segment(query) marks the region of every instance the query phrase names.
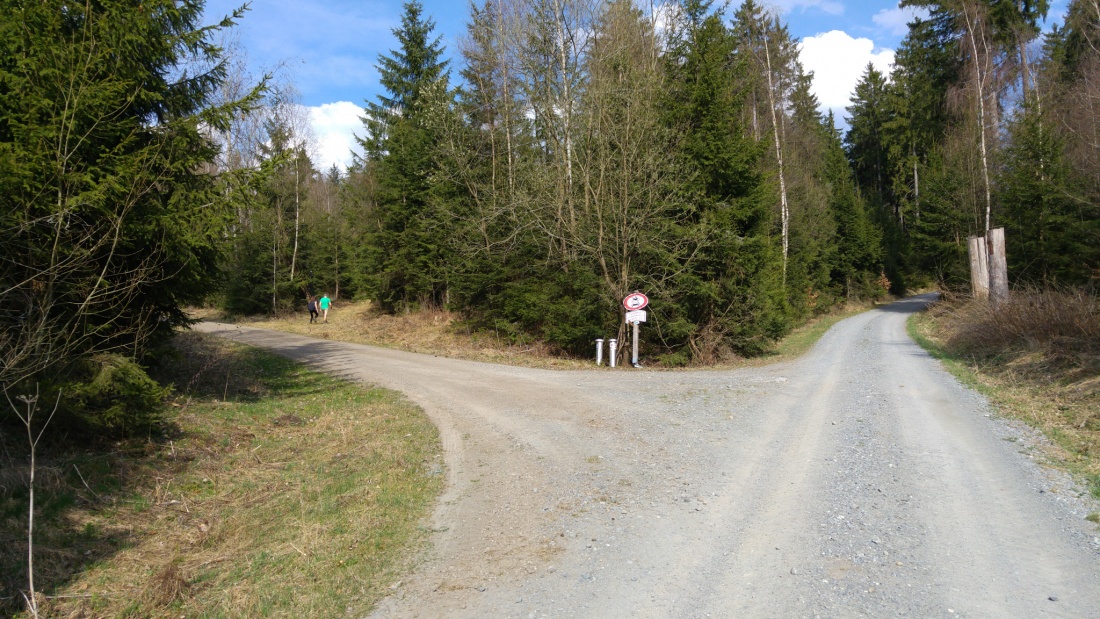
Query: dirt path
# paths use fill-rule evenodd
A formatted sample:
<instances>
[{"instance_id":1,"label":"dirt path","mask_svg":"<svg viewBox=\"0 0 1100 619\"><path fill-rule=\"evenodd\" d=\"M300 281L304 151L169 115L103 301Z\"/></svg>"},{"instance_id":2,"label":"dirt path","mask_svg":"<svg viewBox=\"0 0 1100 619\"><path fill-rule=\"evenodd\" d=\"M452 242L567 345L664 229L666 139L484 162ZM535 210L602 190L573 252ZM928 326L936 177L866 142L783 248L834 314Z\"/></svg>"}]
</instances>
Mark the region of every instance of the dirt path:
<instances>
[{"instance_id":1,"label":"dirt path","mask_svg":"<svg viewBox=\"0 0 1100 619\"><path fill-rule=\"evenodd\" d=\"M905 319L928 300L917 297L839 323L804 357L794 362L741 371L662 372L626 369L565 372L503 367L208 323L198 329L267 348L347 377L401 391L426 410L442 432L450 484L434 516L433 551L372 617L1100 617L1100 532L1083 518L1091 508L1060 475L1037 467L1028 450L1029 433L992 418L983 398L962 387L905 335Z\"/></svg>"}]
</instances>

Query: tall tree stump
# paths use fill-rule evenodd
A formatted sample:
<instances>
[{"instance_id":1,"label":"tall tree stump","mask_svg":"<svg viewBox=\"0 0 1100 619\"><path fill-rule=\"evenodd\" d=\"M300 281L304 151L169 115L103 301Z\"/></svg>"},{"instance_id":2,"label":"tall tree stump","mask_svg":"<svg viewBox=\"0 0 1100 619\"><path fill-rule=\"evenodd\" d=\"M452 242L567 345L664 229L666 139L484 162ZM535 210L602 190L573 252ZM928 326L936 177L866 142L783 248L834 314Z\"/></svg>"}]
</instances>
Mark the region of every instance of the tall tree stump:
<instances>
[{"instance_id":1,"label":"tall tree stump","mask_svg":"<svg viewBox=\"0 0 1100 619\"><path fill-rule=\"evenodd\" d=\"M989 283L988 254L985 237L969 237L968 245L972 286L974 299L989 299Z\"/></svg>"},{"instance_id":2,"label":"tall tree stump","mask_svg":"<svg viewBox=\"0 0 1100 619\"><path fill-rule=\"evenodd\" d=\"M990 301L995 307L1008 300L1009 293L1008 286L1004 228L996 228L989 231L986 240L988 251L989 288L988 293Z\"/></svg>"}]
</instances>

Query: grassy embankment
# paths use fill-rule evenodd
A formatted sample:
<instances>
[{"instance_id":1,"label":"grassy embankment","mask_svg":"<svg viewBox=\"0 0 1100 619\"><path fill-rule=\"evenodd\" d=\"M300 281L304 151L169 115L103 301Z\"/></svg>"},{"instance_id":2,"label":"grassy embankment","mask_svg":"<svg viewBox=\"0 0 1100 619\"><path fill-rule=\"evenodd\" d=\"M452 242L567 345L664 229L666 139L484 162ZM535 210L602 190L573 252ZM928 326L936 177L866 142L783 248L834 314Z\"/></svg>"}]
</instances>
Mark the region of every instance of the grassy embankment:
<instances>
[{"instance_id":1,"label":"grassy embankment","mask_svg":"<svg viewBox=\"0 0 1100 619\"><path fill-rule=\"evenodd\" d=\"M1021 420L1043 432L1053 443L1046 460L1084 480L1095 497L1100 498L1100 306L1096 298L1079 292L1016 292L1009 302L994 312L987 304L949 299L910 319L910 334L961 380L986 394L1004 416ZM1100 515L1094 513L1089 519L1100 522Z\"/></svg>"},{"instance_id":2,"label":"grassy embankment","mask_svg":"<svg viewBox=\"0 0 1100 619\"><path fill-rule=\"evenodd\" d=\"M180 337L180 353L159 376L178 385L167 435L78 450L54 443L40 449L36 497L35 577L44 617L334 617L365 614L408 569L426 535L424 520L443 485L441 446L435 429L420 411L395 393L353 385L309 371L273 355L195 334ZM0 616L26 616L19 591L26 588L26 472L18 435L5 434L0 501L4 544L0 551Z\"/></svg>"}]
</instances>

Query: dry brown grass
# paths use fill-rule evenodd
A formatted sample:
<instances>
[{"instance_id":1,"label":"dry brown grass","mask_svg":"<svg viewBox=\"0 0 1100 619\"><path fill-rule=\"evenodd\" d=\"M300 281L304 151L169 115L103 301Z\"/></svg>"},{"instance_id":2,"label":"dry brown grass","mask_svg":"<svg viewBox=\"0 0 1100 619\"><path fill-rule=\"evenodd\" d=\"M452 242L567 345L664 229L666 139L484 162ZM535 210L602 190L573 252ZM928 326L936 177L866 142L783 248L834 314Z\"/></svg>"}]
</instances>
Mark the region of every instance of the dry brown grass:
<instances>
[{"instance_id":1,"label":"dry brown grass","mask_svg":"<svg viewBox=\"0 0 1100 619\"><path fill-rule=\"evenodd\" d=\"M380 313L368 301L355 303L342 302L331 310L328 324L309 324L308 313L276 317L255 317L233 318L213 310L198 310L191 313L192 317L223 321L329 339L392 348L426 354L493 363L552 369L592 369L594 359L570 358L542 343L514 345L490 332L473 331L451 312L428 310L396 315ZM749 359L730 355L715 363L693 363L691 368L708 367L726 369L777 362L804 354L834 323L873 307L866 304L850 304L825 315L819 316L795 329L768 354Z\"/></svg>"},{"instance_id":2,"label":"dry brown grass","mask_svg":"<svg viewBox=\"0 0 1100 619\"><path fill-rule=\"evenodd\" d=\"M926 318L917 322L917 329L947 357L965 365L977 383L982 385L1004 412L1044 431L1060 448L1052 456L1073 471L1084 474L1100 492L1100 305L1095 297L1078 291L1015 291L1009 302L995 309L984 303L960 299L949 300L934 307Z\"/></svg>"},{"instance_id":3,"label":"dry brown grass","mask_svg":"<svg viewBox=\"0 0 1100 619\"><path fill-rule=\"evenodd\" d=\"M591 366L589 361L565 358L543 344L513 345L490 332L475 332L463 324L455 314L446 311L430 310L394 315L379 313L369 301L335 303L329 314L328 324L310 324L308 313L274 317L249 317L232 320L237 324L271 329L329 339L377 346L448 357L529 367L544 367L570 369ZM225 318L219 315L202 316L213 320Z\"/></svg>"},{"instance_id":4,"label":"dry brown grass","mask_svg":"<svg viewBox=\"0 0 1100 619\"><path fill-rule=\"evenodd\" d=\"M995 309L984 303L968 303L953 306L948 346L959 353L988 357L1010 356L1019 366L1031 365L1030 373L1057 375L1068 383L1095 377L1100 366L1100 305L1096 297L1077 291L1018 291L1006 303Z\"/></svg>"}]
</instances>

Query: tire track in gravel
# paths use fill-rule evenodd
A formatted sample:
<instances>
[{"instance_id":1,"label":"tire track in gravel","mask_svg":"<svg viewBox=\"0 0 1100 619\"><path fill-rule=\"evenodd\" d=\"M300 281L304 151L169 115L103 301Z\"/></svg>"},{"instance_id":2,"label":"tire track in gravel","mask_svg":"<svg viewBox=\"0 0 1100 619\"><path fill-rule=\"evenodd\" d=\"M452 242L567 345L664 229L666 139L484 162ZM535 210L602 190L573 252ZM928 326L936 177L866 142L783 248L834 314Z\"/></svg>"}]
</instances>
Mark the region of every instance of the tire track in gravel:
<instances>
[{"instance_id":1,"label":"tire track in gravel","mask_svg":"<svg viewBox=\"0 0 1100 619\"><path fill-rule=\"evenodd\" d=\"M838 324L802 360L740 371L550 371L494 366L213 324L199 328L268 348L345 377L401 391L425 410L442 432L449 487L433 514L433 550L371 617L1100 617L1100 538L1083 516L1096 507L1073 496L1064 477L1039 468L1015 440L1030 436L993 418L984 400L952 379L905 335L905 318L929 300L926 296L868 312Z\"/></svg>"}]
</instances>

